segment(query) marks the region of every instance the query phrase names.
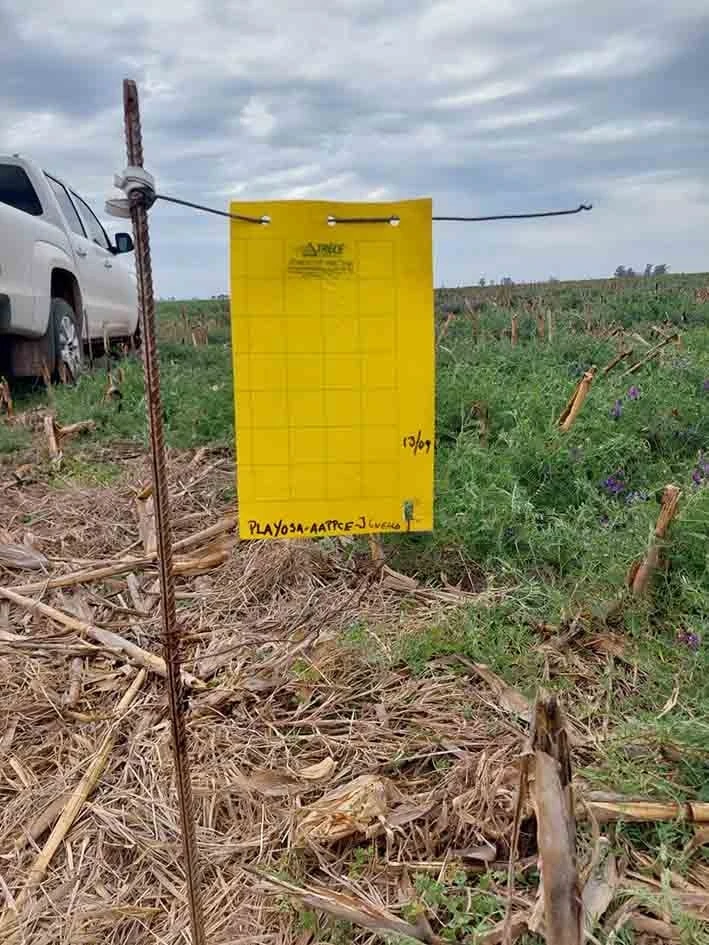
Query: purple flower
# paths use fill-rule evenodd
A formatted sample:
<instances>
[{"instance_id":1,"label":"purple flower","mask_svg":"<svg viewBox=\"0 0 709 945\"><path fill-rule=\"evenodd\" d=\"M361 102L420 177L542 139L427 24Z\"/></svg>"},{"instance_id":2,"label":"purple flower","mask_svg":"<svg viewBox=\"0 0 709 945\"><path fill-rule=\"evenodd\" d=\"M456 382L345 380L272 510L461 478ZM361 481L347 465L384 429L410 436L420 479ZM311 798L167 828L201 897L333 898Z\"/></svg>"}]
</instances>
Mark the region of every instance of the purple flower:
<instances>
[{"instance_id":1,"label":"purple flower","mask_svg":"<svg viewBox=\"0 0 709 945\"><path fill-rule=\"evenodd\" d=\"M640 399L640 390L637 386L633 385L629 389L627 393L627 397L631 400L636 400Z\"/></svg>"},{"instance_id":2,"label":"purple flower","mask_svg":"<svg viewBox=\"0 0 709 945\"><path fill-rule=\"evenodd\" d=\"M696 487L703 484L704 480L709 480L709 461L705 459L702 452L699 452L697 464L691 475L692 480Z\"/></svg>"},{"instance_id":3,"label":"purple flower","mask_svg":"<svg viewBox=\"0 0 709 945\"><path fill-rule=\"evenodd\" d=\"M698 634L693 631L682 630L678 630L676 635L677 642L685 645L694 652L698 652L700 645L700 638Z\"/></svg>"},{"instance_id":4,"label":"purple flower","mask_svg":"<svg viewBox=\"0 0 709 945\"><path fill-rule=\"evenodd\" d=\"M704 380L702 385L702 389L704 393L709 393L709 378L708 378Z\"/></svg>"},{"instance_id":5,"label":"purple flower","mask_svg":"<svg viewBox=\"0 0 709 945\"><path fill-rule=\"evenodd\" d=\"M602 488L604 488L609 495L617 496L624 492L626 488L623 471L619 470L615 474L608 477L602 482Z\"/></svg>"},{"instance_id":6,"label":"purple flower","mask_svg":"<svg viewBox=\"0 0 709 945\"><path fill-rule=\"evenodd\" d=\"M611 411L611 416L616 420L620 418L622 414L623 409L623 405L621 399L616 399L615 403Z\"/></svg>"}]
</instances>

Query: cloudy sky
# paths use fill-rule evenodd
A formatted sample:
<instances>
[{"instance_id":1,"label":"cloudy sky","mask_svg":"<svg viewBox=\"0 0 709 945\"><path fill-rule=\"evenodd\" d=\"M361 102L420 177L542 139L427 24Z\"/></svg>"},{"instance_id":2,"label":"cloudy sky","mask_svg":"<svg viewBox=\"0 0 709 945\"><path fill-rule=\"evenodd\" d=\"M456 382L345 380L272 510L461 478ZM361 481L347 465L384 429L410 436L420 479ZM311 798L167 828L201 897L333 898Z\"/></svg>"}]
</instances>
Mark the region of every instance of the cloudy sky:
<instances>
[{"instance_id":1,"label":"cloudy sky","mask_svg":"<svg viewBox=\"0 0 709 945\"><path fill-rule=\"evenodd\" d=\"M436 282L447 286L510 275L516 280L605 276L619 264L667 263L673 271L709 270L709 5L706 0L331 0L123 0L115 4L75 0L61 14L55 0L0 0L3 58L0 97L1 151L22 151L63 177L99 207L110 192L113 173L124 166L121 79L136 78L141 93L146 164L164 192L225 208L230 198L391 199L432 195L436 212L478 215L594 204L594 212L551 221L434 225ZM156 289L161 296L193 297L227 290L227 221L158 204L151 214Z\"/></svg>"}]
</instances>

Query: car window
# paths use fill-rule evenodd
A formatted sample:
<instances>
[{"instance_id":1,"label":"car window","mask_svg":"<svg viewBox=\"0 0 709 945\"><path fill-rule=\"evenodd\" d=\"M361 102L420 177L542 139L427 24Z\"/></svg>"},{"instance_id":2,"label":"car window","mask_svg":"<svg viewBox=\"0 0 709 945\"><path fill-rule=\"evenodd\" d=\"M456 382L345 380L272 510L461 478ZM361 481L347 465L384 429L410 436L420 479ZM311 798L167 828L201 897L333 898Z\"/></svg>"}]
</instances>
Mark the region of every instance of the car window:
<instances>
[{"instance_id":1,"label":"car window","mask_svg":"<svg viewBox=\"0 0 709 945\"><path fill-rule=\"evenodd\" d=\"M16 165L8 164L0 164L0 202L6 204L31 215L39 216L43 212L40 202L32 184L24 169Z\"/></svg>"},{"instance_id":2,"label":"car window","mask_svg":"<svg viewBox=\"0 0 709 945\"><path fill-rule=\"evenodd\" d=\"M50 186L56 197L62 211L70 228L74 233L83 237L86 235L80 219L67 191L61 183L46 175Z\"/></svg>"},{"instance_id":3,"label":"car window","mask_svg":"<svg viewBox=\"0 0 709 945\"><path fill-rule=\"evenodd\" d=\"M71 190L71 194L89 238L98 245L107 250L109 249L110 245L104 229L91 209L86 202Z\"/></svg>"}]
</instances>

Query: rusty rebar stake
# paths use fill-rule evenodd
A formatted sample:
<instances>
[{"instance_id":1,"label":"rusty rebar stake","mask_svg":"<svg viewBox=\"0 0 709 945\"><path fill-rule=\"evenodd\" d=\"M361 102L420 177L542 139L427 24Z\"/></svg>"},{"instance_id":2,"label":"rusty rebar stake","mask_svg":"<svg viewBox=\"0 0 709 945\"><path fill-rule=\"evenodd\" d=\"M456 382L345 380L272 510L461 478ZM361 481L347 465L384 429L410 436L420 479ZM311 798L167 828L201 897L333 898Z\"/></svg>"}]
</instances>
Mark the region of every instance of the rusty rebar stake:
<instances>
[{"instance_id":1,"label":"rusty rebar stake","mask_svg":"<svg viewBox=\"0 0 709 945\"><path fill-rule=\"evenodd\" d=\"M136 193L131 200L131 217L133 226L140 315L143 344L143 357L146 399L149 422L154 503L161 596L161 614L176 781L181 822L185 872L191 923L193 945L206 945L200 892L200 877L184 713L185 699L183 695L180 667L181 659L181 640L176 615L172 546L172 535L166 466L159 368L156 339L154 302L147 208L142 193ZM143 152L138 93L135 81L125 80L123 84L124 111L127 158L129 166L143 167Z\"/></svg>"}]
</instances>

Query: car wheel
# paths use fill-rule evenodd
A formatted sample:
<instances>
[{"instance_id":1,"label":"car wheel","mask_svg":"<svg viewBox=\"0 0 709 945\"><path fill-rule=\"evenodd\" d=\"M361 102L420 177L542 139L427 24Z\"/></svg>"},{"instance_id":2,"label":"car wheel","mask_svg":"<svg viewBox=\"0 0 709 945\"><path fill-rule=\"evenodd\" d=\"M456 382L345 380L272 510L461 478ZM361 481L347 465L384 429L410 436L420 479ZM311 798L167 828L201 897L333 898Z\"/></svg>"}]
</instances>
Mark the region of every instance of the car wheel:
<instances>
[{"instance_id":1,"label":"car wheel","mask_svg":"<svg viewBox=\"0 0 709 945\"><path fill-rule=\"evenodd\" d=\"M55 347L55 372L61 381L68 383L76 381L81 373L82 363L83 347L79 322L74 311L64 299L54 298L51 304L51 322L53 326Z\"/></svg>"}]
</instances>

